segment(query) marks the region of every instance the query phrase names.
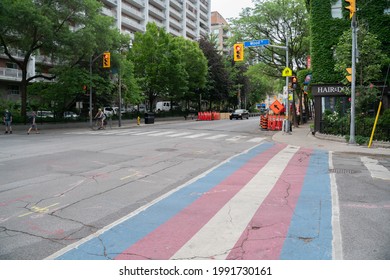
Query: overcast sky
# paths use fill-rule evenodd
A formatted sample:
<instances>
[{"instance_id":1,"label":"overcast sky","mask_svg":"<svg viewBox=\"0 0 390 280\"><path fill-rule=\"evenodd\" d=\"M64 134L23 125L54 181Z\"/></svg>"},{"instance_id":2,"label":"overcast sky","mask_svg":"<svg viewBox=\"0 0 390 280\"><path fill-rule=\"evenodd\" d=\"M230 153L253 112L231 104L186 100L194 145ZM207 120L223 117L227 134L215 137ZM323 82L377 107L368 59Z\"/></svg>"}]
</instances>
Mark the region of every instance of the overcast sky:
<instances>
[{"instance_id":1,"label":"overcast sky","mask_svg":"<svg viewBox=\"0 0 390 280\"><path fill-rule=\"evenodd\" d=\"M251 0L211 0L211 11L216 11L218 12L226 19L233 17L235 18L238 17L241 12L243 8L249 7L253 8L254 6Z\"/></svg>"}]
</instances>

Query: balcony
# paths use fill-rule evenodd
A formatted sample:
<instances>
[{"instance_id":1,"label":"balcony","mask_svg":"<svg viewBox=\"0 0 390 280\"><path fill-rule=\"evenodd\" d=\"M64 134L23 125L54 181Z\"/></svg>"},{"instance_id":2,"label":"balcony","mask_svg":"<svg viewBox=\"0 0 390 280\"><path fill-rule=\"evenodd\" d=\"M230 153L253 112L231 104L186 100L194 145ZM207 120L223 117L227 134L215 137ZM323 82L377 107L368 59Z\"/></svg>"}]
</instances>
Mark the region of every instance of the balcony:
<instances>
[{"instance_id":1,"label":"balcony","mask_svg":"<svg viewBox=\"0 0 390 280\"><path fill-rule=\"evenodd\" d=\"M112 7L116 7L117 5L117 0L102 0L102 2L108 6Z\"/></svg>"},{"instance_id":2,"label":"balcony","mask_svg":"<svg viewBox=\"0 0 390 280\"><path fill-rule=\"evenodd\" d=\"M149 6L149 14L156 18L161 19L159 20L164 20L165 18L165 12L156 8L153 6Z\"/></svg>"},{"instance_id":3,"label":"balcony","mask_svg":"<svg viewBox=\"0 0 390 280\"><path fill-rule=\"evenodd\" d=\"M196 22L195 22L192 20L188 18L187 18L186 22L187 26L191 28L192 29L196 29Z\"/></svg>"},{"instance_id":4,"label":"balcony","mask_svg":"<svg viewBox=\"0 0 390 280\"><path fill-rule=\"evenodd\" d=\"M170 9L170 15L175 18L179 20L182 20L183 19L182 12L179 11L175 9Z\"/></svg>"},{"instance_id":5,"label":"balcony","mask_svg":"<svg viewBox=\"0 0 390 280\"><path fill-rule=\"evenodd\" d=\"M0 67L0 80L15 81L21 81L22 77L22 71L18 69L8 68Z\"/></svg>"},{"instance_id":6,"label":"balcony","mask_svg":"<svg viewBox=\"0 0 390 280\"><path fill-rule=\"evenodd\" d=\"M141 31L139 32L144 32L145 30L144 26L140 23L136 21L129 18L123 17L122 18L122 24L125 26L130 28L130 30Z\"/></svg>"},{"instance_id":7,"label":"balcony","mask_svg":"<svg viewBox=\"0 0 390 280\"><path fill-rule=\"evenodd\" d=\"M166 7L165 1L163 0L150 0L149 2L156 7L163 9L167 8ZM149 9L151 6L152 5L149 5Z\"/></svg>"},{"instance_id":8,"label":"balcony","mask_svg":"<svg viewBox=\"0 0 390 280\"><path fill-rule=\"evenodd\" d=\"M145 6L145 4L143 0L128 0L128 2L129 2L135 6L136 7L140 8L144 8Z\"/></svg>"},{"instance_id":9,"label":"balcony","mask_svg":"<svg viewBox=\"0 0 390 280\"><path fill-rule=\"evenodd\" d=\"M171 0L170 3L171 6L176 9L180 11L184 10L183 9L183 0Z\"/></svg>"},{"instance_id":10,"label":"balcony","mask_svg":"<svg viewBox=\"0 0 390 280\"><path fill-rule=\"evenodd\" d=\"M145 19L145 15L140 11L130 5L123 3L122 6L122 12L130 16L139 20L143 20Z\"/></svg>"},{"instance_id":11,"label":"balcony","mask_svg":"<svg viewBox=\"0 0 390 280\"><path fill-rule=\"evenodd\" d=\"M171 17L169 22L171 27L172 25L175 29L182 30L183 28L183 23L173 18L172 19Z\"/></svg>"}]
</instances>

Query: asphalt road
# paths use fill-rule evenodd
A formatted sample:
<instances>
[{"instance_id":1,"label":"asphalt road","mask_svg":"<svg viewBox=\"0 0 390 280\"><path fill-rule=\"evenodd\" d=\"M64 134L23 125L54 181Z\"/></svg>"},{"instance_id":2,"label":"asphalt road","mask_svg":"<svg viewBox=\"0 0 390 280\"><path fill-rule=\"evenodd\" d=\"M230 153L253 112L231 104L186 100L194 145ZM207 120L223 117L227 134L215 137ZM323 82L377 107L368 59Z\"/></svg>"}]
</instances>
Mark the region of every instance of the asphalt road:
<instances>
[{"instance_id":1,"label":"asphalt road","mask_svg":"<svg viewBox=\"0 0 390 280\"><path fill-rule=\"evenodd\" d=\"M136 127L98 131L93 131L83 128L75 129L41 130L39 134L27 134L16 131L13 135L0 135L0 259L44 259L67 247L79 242L156 200L235 156L243 153L265 142L272 143L271 138L274 132L260 131L257 117L248 120L225 120L209 122L186 121L145 125ZM372 177L361 156L338 153L332 155L334 167L330 172L337 183L337 208L340 212L340 236L335 245L340 251L338 257L346 259L389 259L390 201L389 181ZM389 170L390 162L388 157L378 157L379 163Z\"/></svg>"}]
</instances>

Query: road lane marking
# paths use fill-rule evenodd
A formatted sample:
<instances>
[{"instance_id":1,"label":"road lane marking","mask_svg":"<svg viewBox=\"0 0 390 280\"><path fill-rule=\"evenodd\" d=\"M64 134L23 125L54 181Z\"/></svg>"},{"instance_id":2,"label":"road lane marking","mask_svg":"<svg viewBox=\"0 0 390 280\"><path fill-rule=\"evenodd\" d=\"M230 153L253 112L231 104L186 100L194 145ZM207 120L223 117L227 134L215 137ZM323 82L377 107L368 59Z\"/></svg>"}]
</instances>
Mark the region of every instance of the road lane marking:
<instances>
[{"instance_id":1,"label":"road lane marking","mask_svg":"<svg viewBox=\"0 0 390 280\"><path fill-rule=\"evenodd\" d=\"M271 190L287 165L287 164L297 151L299 147L288 146L278 153L270 160L267 163L239 193L235 196L188 242L170 259L225 259L247 226L253 215ZM215 252L210 257L210 251Z\"/></svg>"},{"instance_id":2,"label":"road lane marking","mask_svg":"<svg viewBox=\"0 0 390 280\"><path fill-rule=\"evenodd\" d=\"M361 160L371 174L371 177L379 179L388 180L390 180L390 171L386 168L383 166L379 164L378 160L373 159L366 157L361 157Z\"/></svg>"}]
</instances>

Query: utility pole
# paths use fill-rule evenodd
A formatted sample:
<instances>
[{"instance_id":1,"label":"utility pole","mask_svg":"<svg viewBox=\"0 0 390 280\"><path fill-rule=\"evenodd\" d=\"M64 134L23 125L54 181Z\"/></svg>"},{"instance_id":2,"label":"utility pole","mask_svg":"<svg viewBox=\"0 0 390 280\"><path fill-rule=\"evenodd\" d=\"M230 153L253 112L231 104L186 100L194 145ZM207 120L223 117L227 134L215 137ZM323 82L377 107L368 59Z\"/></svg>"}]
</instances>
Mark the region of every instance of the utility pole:
<instances>
[{"instance_id":1,"label":"utility pole","mask_svg":"<svg viewBox=\"0 0 390 280\"><path fill-rule=\"evenodd\" d=\"M350 135L349 144L356 144L355 137L355 108L356 86L356 61L357 39L357 32L356 9L356 0L344 0L350 4L350 5L346 7L350 14L352 34L352 71L351 76L352 74L351 87L351 112L350 131Z\"/></svg>"}]
</instances>

